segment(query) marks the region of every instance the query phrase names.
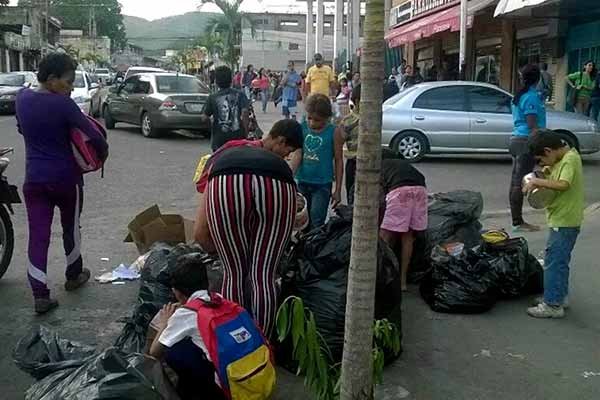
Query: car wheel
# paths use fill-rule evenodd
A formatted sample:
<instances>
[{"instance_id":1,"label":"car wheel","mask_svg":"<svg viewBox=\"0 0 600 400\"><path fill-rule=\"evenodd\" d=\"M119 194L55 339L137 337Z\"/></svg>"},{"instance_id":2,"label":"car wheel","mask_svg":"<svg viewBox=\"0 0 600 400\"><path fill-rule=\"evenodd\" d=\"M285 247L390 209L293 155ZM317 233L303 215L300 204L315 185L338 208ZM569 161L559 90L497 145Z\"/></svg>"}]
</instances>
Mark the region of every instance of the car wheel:
<instances>
[{"instance_id":1,"label":"car wheel","mask_svg":"<svg viewBox=\"0 0 600 400\"><path fill-rule=\"evenodd\" d=\"M410 131L399 134L393 141L392 149L396 152L403 156L404 159L411 162L418 162L426 155L428 146L426 138L419 132Z\"/></svg>"},{"instance_id":2,"label":"car wheel","mask_svg":"<svg viewBox=\"0 0 600 400\"><path fill-rule=\"evenodd\" d=\"M112 116L109 109L108 105L103 106L103 114L105 125L107 129L114 129L115 127L116 122Z\"/></svg>"},{"instance_id":3,"label":"car wheel","mask_svg":"<svg viewBox=\"0 0 600 400\"><path fill-rule=\"evenodd\" d=\"M141 119L141 128L143 136L147 138L156 138L161 136L161 131L155 128L149 115L147 112L144 112Z\"/></svg>"},{"instance_id":4,"label":"car wheel","mask_svg":"<svg viewBox=\"0 0 600 400\"><path fill-rule=\"evenodd\" d=\"M580 149L580 148L578 140L571 134L567 132L561 131L556 131L556 133L560 136L562 141L569 145L570 148L575 148L579 153Z\"/></svg>"}]
</instances>

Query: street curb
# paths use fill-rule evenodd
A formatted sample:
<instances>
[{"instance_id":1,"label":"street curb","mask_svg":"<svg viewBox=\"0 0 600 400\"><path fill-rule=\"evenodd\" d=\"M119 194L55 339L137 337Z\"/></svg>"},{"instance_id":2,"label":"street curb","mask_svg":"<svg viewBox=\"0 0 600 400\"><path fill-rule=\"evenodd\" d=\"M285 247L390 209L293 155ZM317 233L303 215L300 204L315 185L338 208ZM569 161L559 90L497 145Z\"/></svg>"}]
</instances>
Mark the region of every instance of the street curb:
<instances>
[{"instance_id":1,"label":"street curb","mask_svg":"<svg viewBox=\"0 0 600 400\"><path fill-rule=\"evenodd\" d=\"M484 211L479 219L482 220L503 217L510 216L511 212L510 209L504 209L500 210ZM600 212L600 202L596 202L587 206L584 211L584 216L588 217L599 212ZM545 213L545 209L534 209L529 207L523 208L523 215L536 215Z\"/></svg>"}]
</instances>

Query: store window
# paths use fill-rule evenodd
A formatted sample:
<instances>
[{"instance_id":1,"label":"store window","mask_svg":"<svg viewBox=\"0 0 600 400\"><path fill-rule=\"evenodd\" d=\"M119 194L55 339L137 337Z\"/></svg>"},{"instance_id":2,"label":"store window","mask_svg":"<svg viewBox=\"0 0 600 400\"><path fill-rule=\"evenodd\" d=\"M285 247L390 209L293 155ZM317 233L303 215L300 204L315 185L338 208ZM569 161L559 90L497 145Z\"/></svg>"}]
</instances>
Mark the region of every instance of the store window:
<instances>
[{"instance_id":1,"label":"store window","mask_svg":"<svg viewBox=\"0 0 600 400\"><path fill-rule=\"evenodd\" d=\"M478 49L477 53L475 71L475 81L488 83L496 85L499 85L501 64L499 54L489 54L495 51L491 49Z\"/></svg>"}]
</instances>

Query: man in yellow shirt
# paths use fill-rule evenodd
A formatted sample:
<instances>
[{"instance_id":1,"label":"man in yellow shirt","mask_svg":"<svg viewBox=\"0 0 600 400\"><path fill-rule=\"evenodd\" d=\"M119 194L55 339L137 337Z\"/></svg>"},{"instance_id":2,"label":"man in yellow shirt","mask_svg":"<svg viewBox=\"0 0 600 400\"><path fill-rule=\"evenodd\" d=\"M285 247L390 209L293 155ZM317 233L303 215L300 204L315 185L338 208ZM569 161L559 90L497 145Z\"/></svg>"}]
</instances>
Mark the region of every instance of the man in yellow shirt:
<instances>
[{"instance_id":1,"label":"man in yellow shirt","mask_svg":"<svg viewBox=\"0 0 600 400\"><path fill-rule=\"evenodd\" d=\"M309 68L306 78L306 88L305 99L309 95L319 93L331 98L334 87L335 77L331 67L323 64L323 55L316 53L313 60L315 65Z\"/></svg>"}]
</instances>

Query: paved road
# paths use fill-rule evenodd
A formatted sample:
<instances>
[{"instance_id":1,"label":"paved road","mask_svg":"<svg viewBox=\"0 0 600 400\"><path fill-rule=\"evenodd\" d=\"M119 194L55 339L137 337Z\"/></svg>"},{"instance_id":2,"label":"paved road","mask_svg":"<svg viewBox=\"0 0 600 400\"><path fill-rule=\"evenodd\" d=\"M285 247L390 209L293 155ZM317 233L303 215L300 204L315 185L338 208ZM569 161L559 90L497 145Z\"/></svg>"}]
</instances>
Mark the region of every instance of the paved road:
<instances>
[{"instance_id":1,"label":"paved road","mask_svg":"<svg viewBox=\"0 0 600 400\"><path fill-rule=\"evenodd\" d=\"M396 385L402 385L410 392L409 399L597 399L600 388L600 377L584 378L580 375L586 371L600 371L597 341L600 328L596 310L600 307L596 290L600 283L594 271L594 240L589 232L585 244L581 245L575 260L580 268L574 277L575 294L573 316L563 321L533 321L524 316L525 300L501 304L491 312L480 316L450 316L431 313L413 289L405 301L405 352L401 360L386 371L385 398L395 399L404 397ZM87 266L95 273L135 259L136 252L132 245L123 243L127 222L139 210L156 203L165 211L175 211L192 218L195 206L195 194L191 179L198 157L208 152L208 141L174 135L158 140L143 139L137 128L124 126L110 132L111 156L104 179L92 175L86 182L86 199L83 218L83 252ZM104 347L112 343L121 326L116 320L128 312L135 300L137 286L134 282L123 286L101 286L92 282L82 291L68 294L62 289L64 257L61 253L60 228L55 226L49 258L51 286L62 306L49 316L37 317L33 315L29 288L25 279L27 234L24 208L18 205L14 219L16 236L15 255L10 270L0 282L0 333L3 343L0 353L0 385L3 399L20 399L32 380L14 366L11 356L12 347L28 328L37 323L45 323L57 329L67 337ZM454 158L435 157L427 159L417 166L427 175L430 191L442 191L460 188L480 190L484 194L487 210L506 209L506 185L511 165L506 157ZM24 172L24 149L11 117L0 117L0 146L13 146L16 150L7 173L11 181L21 185ZM592 156L586 163L588 201L600 201L600 189L597 184L600 159ZM307 399L301 388L301 380L283 374L281 382L300 398ZM277 118L274 114L258 114L263 129ZM543 248L543 234L532 238L532 248L537 252ZM473 357L483 349L490 350L492 357ZM506 226L507 218L486 222ZM101 257L110 257L110 262L102 262ZM508 353L525 356L512 357Z\"/></svg>"}]
</instances>

